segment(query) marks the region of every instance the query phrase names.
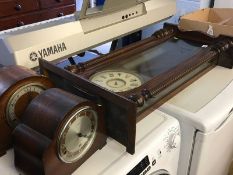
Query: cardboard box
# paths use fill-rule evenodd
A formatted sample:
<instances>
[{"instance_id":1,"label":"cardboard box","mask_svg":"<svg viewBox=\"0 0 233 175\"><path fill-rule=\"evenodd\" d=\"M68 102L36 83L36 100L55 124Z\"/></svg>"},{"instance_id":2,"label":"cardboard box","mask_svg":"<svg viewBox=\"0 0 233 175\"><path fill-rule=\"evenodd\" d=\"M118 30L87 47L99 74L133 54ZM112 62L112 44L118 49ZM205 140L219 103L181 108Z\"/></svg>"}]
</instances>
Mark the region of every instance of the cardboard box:
<instances>
[{"instance_id":1,"label":"cardboard box","mask_svg":"<svg viewBox=\"0 0 233 175\"><path fill-rule=\"evenodd\" d=\"M198 31L214 37L218 37L220 35L224 35L233 37L233 9L227 8L206 8L208 9L204 9L182 16L179 24L179 28L184 31Z\"/></svg>"}]
</instances>

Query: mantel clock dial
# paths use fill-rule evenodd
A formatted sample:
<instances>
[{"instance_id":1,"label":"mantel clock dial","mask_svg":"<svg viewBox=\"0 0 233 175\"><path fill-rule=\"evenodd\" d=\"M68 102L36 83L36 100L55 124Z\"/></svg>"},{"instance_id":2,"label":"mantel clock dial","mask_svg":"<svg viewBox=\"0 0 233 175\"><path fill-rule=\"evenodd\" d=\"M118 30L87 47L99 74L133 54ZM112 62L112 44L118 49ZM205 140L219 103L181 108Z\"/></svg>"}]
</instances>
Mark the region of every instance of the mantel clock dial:
<instances>
[{"instance_id":1,"label":"mantel clock dial","mask_svg":"<svg viewBox=\"0 0 233 175\"><path fill-rule=\"evenodd\" d=\"M11 132L19 122L22 115L28 105L31 101L33 99L39 94L43 91L54 86L52 84L48 78L41 76L37 75L34 71L18 66L4 66L0 68L0 155L4 154L6 150L11 146Z\"/></svg>"},{"instance_id":2,"label":"mantel clock dial","mask_svg":"<svg viewBox=\"0 0 233 175\"><path fill-rule=\"evenodd\" d=\"M81 108L71 115L70 119L65 123L60 134L57 145L58 145L58 152L59 158L63 161L67 163L72 163L78 160L83 157L88 150L89 150L93 143L96 135L97 126L98 124L97 117L97 113L91 107L87 106L82 108Z\"/></svg>"},{"instance_id":3,"label":"mantel clock dial","mask_svg":"<svg viewBox=\"0 0 233 175\"><path fill-rule=\"evenodd\" d=\"M111 91L119 93L119 92L123 92L131 90L136 88L142 85L142 82L139 76L135 74L126 71L110 70L106 70L104 71L98 72L93 75L89 78L91 82L95 83Z\"/></svg>"},{"instance_id":4,"label":"mantel clock dial","mask_svg":"<svg viewBox=\"0 0 233 175\"><path fill-rule=\"evenodd\" d=\"M17 126L13 133L15 153L15 166L27 174L34 174L34 172L40 172L39 174L49 175L53 174L60 175L65 175L70 174L80 166L93 154L99 149L101 149L106 143L105 125L103 111L103 107L92 102L59 89L53 88L43 92L32 101L26 110L22 118L22 122ZM28 169L28 167L33 167L32 169ZM28 149L30 146L33 150ZM21 163L23 159L25 163Z\"/></svg>"},{"instance_id":5,"label":"mantel clock dial","mask_svg":"<svg viewBox=\"0 0 233 175\"><path fill-rule=\"evenodd\" d=\"M47 88L42 84L38 83L30 83L25 85L24 85L16 90L9 99L7 104L6 111L6 118L8 123L11 127L15 127L18 124L20 115L21 115L27 106L30 101L39 94Z\"/></svg>"}]
</instances>

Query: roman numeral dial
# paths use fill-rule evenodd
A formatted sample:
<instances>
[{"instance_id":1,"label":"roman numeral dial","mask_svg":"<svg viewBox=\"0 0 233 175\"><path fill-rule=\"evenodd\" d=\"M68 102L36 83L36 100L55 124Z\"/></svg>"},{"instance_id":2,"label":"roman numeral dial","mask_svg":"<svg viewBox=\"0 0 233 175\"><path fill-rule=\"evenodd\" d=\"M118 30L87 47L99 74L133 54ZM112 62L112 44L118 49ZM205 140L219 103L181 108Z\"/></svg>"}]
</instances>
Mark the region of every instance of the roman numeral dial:
<instances>
[{"instance_id":1,"label":"roman numeral dial","mask_svg":"<svg viewBox=\"0 0 233 175\"><path fill-rule=\"evenodd\" d=\"M124 71L110 70L105 70L107 71L102 71L95 74L90 77L90 81L99 85L111 91L116 92L123 92L131 90L138 87L142 85L142 82L139 76L135 74L128 72Z\"/></svg>"}]
</instances>

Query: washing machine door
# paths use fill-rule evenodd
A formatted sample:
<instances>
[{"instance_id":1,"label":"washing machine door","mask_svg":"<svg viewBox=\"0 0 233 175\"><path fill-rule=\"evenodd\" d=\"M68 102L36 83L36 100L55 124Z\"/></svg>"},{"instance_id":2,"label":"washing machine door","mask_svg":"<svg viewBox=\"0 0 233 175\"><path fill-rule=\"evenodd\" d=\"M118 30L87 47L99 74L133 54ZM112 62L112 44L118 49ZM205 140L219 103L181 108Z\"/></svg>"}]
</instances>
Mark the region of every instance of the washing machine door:
<instances>
[{"instance_id":1,"label":"washing machine door","mask_svg":"<svg viewBox=\"0 0 233 175\"><path fill-rule=\"evenodd\" d=\"M159 170L150 174L148 175L170 175L168 171L164 170Z\"/></svg>"}]
</instances>

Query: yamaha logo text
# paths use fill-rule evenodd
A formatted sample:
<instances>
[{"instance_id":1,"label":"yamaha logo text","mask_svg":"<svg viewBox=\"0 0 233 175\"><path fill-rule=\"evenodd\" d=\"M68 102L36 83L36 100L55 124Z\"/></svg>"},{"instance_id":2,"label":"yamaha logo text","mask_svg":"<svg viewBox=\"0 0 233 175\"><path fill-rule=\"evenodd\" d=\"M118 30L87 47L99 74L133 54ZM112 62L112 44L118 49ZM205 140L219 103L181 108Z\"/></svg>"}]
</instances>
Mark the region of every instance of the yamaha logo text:
<instances>
[{"instance_id":1,"label":"yamaha logo text","mask_svg":"<svg viewBox=\"0 0 233 175\"><path fill-rule=\"evenodd\" d=\"M37 51L37 52L34 51L30 53L29 57L31 61L37 61L39 58L43 59L52 55L63 52L67 50L67 48L64 42L59 44L58 44L45 48L42 49Z\"/></svg>"}]
</instances>

